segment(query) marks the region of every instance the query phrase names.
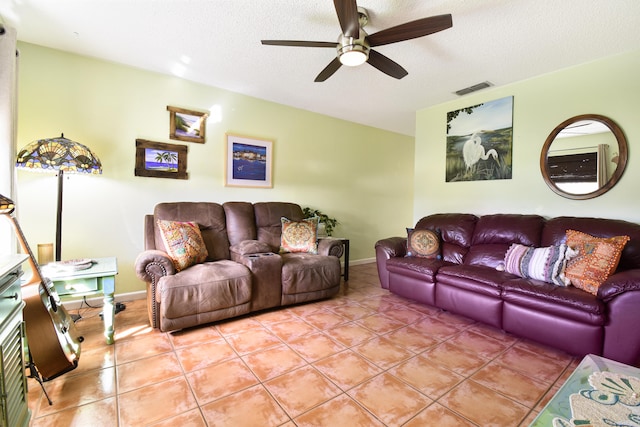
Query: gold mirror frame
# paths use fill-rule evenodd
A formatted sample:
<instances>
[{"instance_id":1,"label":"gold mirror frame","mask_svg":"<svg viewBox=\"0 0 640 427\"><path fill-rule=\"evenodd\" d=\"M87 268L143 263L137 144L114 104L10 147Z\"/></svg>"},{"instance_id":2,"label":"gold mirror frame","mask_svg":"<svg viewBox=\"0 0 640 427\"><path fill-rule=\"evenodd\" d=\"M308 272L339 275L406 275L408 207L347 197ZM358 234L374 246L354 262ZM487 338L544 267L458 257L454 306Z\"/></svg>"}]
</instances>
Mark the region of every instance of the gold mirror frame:
<instances>
[{"instance_id":1,"label":"gold mirror frame","mask_svg":"<svg viewBox=\"0 0 640 427\"><path fill-rule=\"evenodd\" d=\"M550 133L545 142L541 152L540 163L541 172L546 183L552 191L563 197L576 200L584 200L597 197L605 193L615 186L621 177L626 167L628 159L628 147L626 138L621 128L612 120L605 116L594 114L586 114L573 117L561 123ZM547 159L551 145L559 133L568 126L574 123L586 120L597 121L607 126L616 138L618 145L619 153L617 166L611 178L597 190L589 193L578 194L570 193L559 188L551 178L551 173Z\"/></svg>"}]
</instances>

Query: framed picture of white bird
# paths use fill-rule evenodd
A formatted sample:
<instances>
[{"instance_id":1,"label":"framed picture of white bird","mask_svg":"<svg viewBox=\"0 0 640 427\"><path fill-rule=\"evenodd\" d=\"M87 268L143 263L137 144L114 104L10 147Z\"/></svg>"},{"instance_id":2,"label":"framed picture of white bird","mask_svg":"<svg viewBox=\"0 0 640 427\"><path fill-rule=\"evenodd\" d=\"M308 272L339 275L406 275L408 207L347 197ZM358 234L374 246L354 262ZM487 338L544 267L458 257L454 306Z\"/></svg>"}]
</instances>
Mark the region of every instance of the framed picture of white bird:
<instances>
[{"instance_id":1,"label":"framed picture of white bird","mask_svg":"<svg viewBox=\"0 0 640 427\"><path fill-rule=\"evenodd\" d=\"M446 166L446 182L511 179L512 175L513 115L513 96L503 98L470 106L456 110L447 113Z\"/></svg>"}]
</instances>

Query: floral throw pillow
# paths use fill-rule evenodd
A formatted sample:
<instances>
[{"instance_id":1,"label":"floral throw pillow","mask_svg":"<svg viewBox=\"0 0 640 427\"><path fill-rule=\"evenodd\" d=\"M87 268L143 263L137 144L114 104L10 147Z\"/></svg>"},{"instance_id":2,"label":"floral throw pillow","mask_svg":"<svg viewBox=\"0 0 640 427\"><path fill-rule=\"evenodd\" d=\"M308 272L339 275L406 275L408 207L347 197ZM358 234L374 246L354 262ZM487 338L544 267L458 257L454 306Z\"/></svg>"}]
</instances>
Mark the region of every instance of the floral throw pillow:
<instances>
[{"instance_id":1,"label":"floral throw pillow","mask_svg":"<svg viewBox=\"0 0 640 427\"><path fill-rule=\"evenodd\" d=\"M197 224L193 222L183 222L163 220L158 220L157 222L166 249L177 271L181 271L192 265L204 262L208 256L208 252L205 245L199 228Z\"/></svg>"},{"instance_id":2,"label":"floral throw pillow","mask_svg":"<svg viewBox=\"0 0 640 427\"><path fill-rule=\"evenodd\" d=\"M425 229L416 230L411 228L407 228L407 232L408 236L407 241L407 256L412 257L419 257L433 259L441 259L440 234L436 231Z\"/></svg>"},{"instance_id":3,"label":"floral throw pillow","mask_svg":"<svg viewBox=\"0 0 640 427\"><path fill-rule=\"evenodd\" d=\"M573 230L567 230L566 235L566 244L579 252L568 264L565 273L566 277L570 280L572 285L596 296L600 286L617 268L622 252L626 243L630 240L629 236L618 236L607 238L598 238L585 233Z\"/></svg>"},{"instance_id":4,"label":"floral throw pillow","mask_svg":"<svg viewBox=\"0 0 640 427\"><path fill-rule=\"evenodd\" d=\"M317 238L318 216L300 221L293 221L283 217L281 218L282 228L280 253L305 253L318 254Z\"/></svg>"}]
</instances>

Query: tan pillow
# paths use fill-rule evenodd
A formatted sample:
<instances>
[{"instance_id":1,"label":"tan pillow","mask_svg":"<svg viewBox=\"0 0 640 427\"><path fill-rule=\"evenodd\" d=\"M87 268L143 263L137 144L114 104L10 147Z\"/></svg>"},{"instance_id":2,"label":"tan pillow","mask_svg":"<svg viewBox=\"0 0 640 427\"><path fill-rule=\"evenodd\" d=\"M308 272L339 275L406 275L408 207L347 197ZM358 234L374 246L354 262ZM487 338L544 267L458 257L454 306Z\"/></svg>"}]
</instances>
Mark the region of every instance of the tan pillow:
<instances>
[{"instance_id":1,"label":"tan pillow","mask_svg":"<svg viewBox=\"0 0 640 427\"><path fill-rule=\"evenodd\" d=\"M565 244L578 252L576 256L569 261L565 271L565 275L572 285L596 296L600 286L610 275L614 273L618 265L622 251L629 240L629 236L619 236L607 238L599 238L574 230L567 230L566 234L567 240Z\"/></svg>"},{"instance_id":2,"label":"tan pillow","mask_svg":"<svg viewBox=\"0 0 640 427\"><path fill-rule=\"evenodd\" d=\"M156 220L166 249L177 271L181 271L192 265L204 262L208 256L208 252L205 245L199 228L197 224L193 222L183 222L163 220Z\"/></svg>"}]
</instances>

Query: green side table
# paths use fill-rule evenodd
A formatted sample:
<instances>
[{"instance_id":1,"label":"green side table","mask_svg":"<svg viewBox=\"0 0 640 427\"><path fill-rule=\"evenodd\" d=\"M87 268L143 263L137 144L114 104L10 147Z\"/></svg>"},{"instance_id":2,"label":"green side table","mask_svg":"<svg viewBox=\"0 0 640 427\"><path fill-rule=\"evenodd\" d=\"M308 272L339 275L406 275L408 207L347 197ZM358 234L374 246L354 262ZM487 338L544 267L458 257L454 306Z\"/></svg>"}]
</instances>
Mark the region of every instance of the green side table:
<instances>
[{"instance_id":1,"label":"green side table","mask_svg":"<svg viewBox=\"0 0 640 427\"><path fill-rule=\"evenodd\" d=\"M79 297L87 296L102 293L104 297L103 314L103 319L105 330L104 334L107 344L114 344L114 322L115 308L114 304L115 278L117 274L117 259L114 257L92 259L93 263L91 267L83 270L73 271L57 268L54 263L42 267L43 276L47 277L52 281L59 296L64 297L68 296Z\"/></svg>"}]
</instances>

